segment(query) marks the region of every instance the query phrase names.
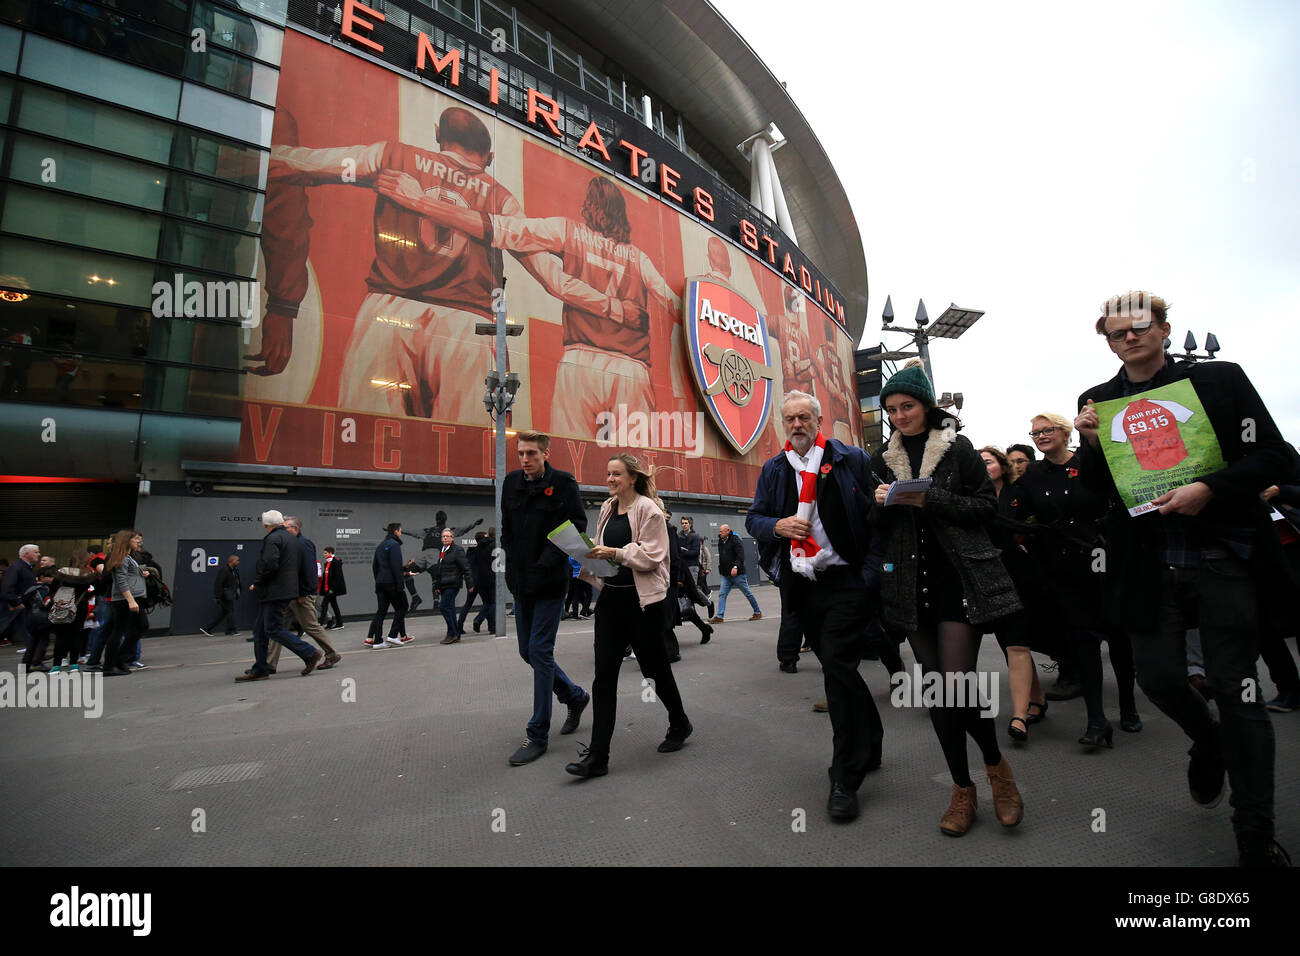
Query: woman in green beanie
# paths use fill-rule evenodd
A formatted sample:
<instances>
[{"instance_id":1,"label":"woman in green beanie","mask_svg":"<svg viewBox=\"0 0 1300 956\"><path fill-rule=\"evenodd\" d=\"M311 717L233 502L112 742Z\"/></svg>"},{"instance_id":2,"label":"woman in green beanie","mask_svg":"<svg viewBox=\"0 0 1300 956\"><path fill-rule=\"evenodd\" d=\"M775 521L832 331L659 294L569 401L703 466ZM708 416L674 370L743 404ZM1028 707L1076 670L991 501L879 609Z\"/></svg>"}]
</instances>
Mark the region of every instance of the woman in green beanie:
<instances>
[{"instance_id":1,"label":"woman in green beanie","mask_svg":"<svg viewBox=\"0 0 1300 956\"><path fill-rule=\"evenodd\" d=\"M961 424L945 410L936 407L933 387L919 360L914 360L887 381L879 398L893 429L889 443L873 457L873 471L881 483L875 491L880 527L887 540L881 578L883 612L887 625L907 633L914 653L925 675L939 675L945 689L977 688L974 671L982 635L978 626L1022 609L1019 598L986 529L996 513L996 498L982 458L966 438L957 434ZM1024 807L1010 767L998 748L995 721L982 717L980 702L963 697L930 708L930 715L953 780L953 798L939 825L944 834L961 837L975 821L976 792L970 776L965 739L968 734L979 746L993 793L995 814L1005 828L1019 824ZM926 490L897 495L888 507L883 507L893 481L916 478L933 479Z\"/></svg>"}]
</instances>

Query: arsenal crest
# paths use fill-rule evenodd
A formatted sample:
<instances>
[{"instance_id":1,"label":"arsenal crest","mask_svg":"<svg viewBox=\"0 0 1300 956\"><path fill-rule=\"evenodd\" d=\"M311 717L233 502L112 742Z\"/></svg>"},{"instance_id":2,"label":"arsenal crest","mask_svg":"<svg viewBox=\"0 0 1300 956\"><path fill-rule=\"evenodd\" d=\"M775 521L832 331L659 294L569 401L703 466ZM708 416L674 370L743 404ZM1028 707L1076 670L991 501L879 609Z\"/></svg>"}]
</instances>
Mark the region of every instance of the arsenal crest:
<instances>
[{"instance_id":1,"label":"arsenal crest","mask_svg":"<svg viewBox=\"0 0 1300 956\"><path fill-rule=\"evenodd\" d=\"M763 315L736 290L714 278L695 277L687 279L683 306L686 341L692 372L714 422L733 447L743 456L757 441L768 419L772 404L773 376L771 345Z\"/></svg>"}]
</instances>

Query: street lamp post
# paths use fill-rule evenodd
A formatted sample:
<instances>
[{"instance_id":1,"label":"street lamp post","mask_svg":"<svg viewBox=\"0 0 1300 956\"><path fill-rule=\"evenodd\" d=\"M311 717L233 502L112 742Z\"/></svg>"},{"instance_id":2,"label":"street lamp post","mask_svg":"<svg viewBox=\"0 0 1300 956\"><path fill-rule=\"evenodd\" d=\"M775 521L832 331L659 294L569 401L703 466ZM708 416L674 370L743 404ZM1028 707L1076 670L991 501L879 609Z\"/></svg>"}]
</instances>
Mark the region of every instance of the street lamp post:
<instances>
[{"instance_id":1,"label":"street lamp post","mask_svg":"<svg viewBox=\"0 0 1300 956\"><path fill-rule=\"evenodd\" d=\"M895 327L891 296L888 296L882 316L882 331L893 331L905 333L911 337L933 386L935 379L929 349L929 341L934 338L957 339L985 314L980 310L963 309L952 303L932 326L923 301L919 299L914 327ZM882 359L893 361L911 356L902 350L882 354Z\"/></svg>"},{"instance_id":2,"label":"street lamp post","mask_svg":"<svg viewBox=\"0 0 1300 956\"><path fill-rule=\"evenodd\" d=\"M520 382L518 374L504 371L508 365L507 335L522 335L523 328L507 321L504 277L501 288L494 291L495 321L475 323L475 335L494 335L494 365L485 379L484 405L495 424L494 511L494 519L497 532L497 547L501 548L503 483L506 472L506 416L513 404ZM506 588L503 561L499 561L493 556L496 598L494 630L499 637L506 634L505 594Z\"/></svg>"}]
</instances>

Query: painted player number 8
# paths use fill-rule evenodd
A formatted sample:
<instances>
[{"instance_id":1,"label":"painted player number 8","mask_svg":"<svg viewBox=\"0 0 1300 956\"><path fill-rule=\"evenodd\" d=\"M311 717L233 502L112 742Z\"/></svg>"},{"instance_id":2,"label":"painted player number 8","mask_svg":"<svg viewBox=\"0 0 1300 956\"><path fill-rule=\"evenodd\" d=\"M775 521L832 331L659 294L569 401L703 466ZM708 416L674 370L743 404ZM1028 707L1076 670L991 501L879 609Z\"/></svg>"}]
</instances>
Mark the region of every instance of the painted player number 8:
<instances>
[{"instance_id":1,"label":"painted player number 8","mask_svg":"<svg viewBox=\"0 0 1300 956\"><path fill-rule=\"evenodd\" d=\"M721 377L724 389L733 403L739 407L744 407L750 402L754 392L754 372L750 361L734 349L729 349L723 354L720 366Z\"/></svg>"},{"instance_id":2,"label":"painted player number 8","mask_svg":"<svg viewBox=\"0 0 1300 956\"><path fill-rule=\"evenodd\" d=\"M1145 432L1149 426L1147 421L1143 420L1137 420L1129 424L1129 432L1131 435ZM1151 420L1150 428L1167 427L1170 423L1168 417L1163 414Z\"/></svg>"}]
</instances>

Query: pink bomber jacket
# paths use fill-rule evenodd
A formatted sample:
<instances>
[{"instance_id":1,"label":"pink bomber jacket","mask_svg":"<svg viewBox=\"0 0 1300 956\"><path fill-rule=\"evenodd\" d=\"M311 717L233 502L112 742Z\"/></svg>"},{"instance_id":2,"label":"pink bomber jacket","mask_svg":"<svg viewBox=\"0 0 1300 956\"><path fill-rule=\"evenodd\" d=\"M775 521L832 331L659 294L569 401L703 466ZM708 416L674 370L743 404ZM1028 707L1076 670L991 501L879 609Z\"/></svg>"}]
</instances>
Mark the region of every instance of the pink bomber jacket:
<instances>
[{"instance_id":1,"label":"pink bomber jacket","mask_svg":"<svg viewBox=\"0 0 1300 956\"><path fill-rule=\"evenodd\" d=\"M665 599L669 583L669 541L665 517L659 506L650 498L639 495L627 512L633 541L629 545L616 549L616 562L631 568L641 608ZM609 498L601 508L594 542L601 546L605 526L618 504L617 498Z\"/></svg>"}]
</instances>

